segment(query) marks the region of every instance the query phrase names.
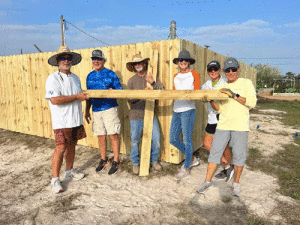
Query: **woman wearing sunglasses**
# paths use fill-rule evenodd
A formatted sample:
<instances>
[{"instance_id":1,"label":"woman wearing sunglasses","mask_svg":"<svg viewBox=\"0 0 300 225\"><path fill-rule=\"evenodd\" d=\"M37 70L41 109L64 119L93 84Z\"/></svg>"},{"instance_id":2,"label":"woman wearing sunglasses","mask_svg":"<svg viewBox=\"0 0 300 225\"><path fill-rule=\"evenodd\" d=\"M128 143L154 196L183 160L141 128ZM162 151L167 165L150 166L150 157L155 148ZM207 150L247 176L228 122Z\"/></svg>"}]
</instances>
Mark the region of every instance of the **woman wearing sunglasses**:
<instances>
[{"instance_id":1,"label":"woman wearing sunglasses","mask_svg":"<svg viewBox=\"0 0 300 225\"><path fill-rule=\"evenodd\" d=\"M224 63L224 70L228 81L216 88L230 97L227 101L223 101L217 102L207 99L215 110L220 113L220 117L214 137L211 150L208 161L208 165L206 179L197 189L197 193L203 193L213 186L211 181L213 174L216 169L225 148L229 141L229 139L232 146L232 163L234 166L234 174L235 174L233 186L233 195L240 196L240 187L239 180L246 160L248 139L249 125L249 110L255 106L257 101L255 89L251 80L238 77L239 71L239 64L237 60L233 58L228 58Z\"/></svg>"},{"instance_id":2,"label":"woman wearing sunglasses","mask_svg":"<svg viewBox=\"0 0 300 225\"><path fill-rule=\"evenodd\" d=\"M207 125L205 129L205 133L203 141L203 147L210 152L214 136L219 119L219 113L215 111L212 107L210 103L207 103L208 121ZM214 90L222 84L227 82L227 79L220 76L221 68L220 63L214 60L207 64L207 71L210 78L201 88L203 90ZM234 172L233 165L230 165L231 161L231 153L228 144L224 151L223 155L221 159L221 163L224 169L214 177L217 179L226 179L226 183L230 181L232 177Z\"/></svg>"},{"instance_id":3,"label":"woman wearing sunglasses","mask_svg":"<svg viewBox=\"0 0 300 225\"><path fill-rule=\"evenodd\" d=\"M198 159L193 156L193 148L192 137L194 125L196 118L196 109L195 102L191 100L175 100L173 108L173 115L171 123L170 134L170 143L181 151L185 156L185 163L175 175L175 179L178 180L183 178L189 175L191 167L196 166L200 164ZM173 63L178 65L179 73L174 75L173 90L200 90L200 74L195 71L190 69L190 65L192 65L195 63L195 59L191 58L189 51L180 51L178 58L174 58ZM181 131L183 135L183 142L180 141L180 135Z\"/></svg>"}]
</instances>

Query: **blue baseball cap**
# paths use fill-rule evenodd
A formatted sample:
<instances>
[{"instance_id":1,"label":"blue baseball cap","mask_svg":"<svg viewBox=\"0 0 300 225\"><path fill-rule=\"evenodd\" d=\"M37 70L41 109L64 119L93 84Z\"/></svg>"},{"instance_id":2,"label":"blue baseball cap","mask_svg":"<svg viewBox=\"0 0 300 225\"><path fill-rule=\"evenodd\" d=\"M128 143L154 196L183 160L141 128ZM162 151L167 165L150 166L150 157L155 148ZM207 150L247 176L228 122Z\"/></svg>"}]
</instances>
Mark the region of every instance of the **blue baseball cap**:
<instances>
[{"instance_id":1,"label":"blue baseball cap","mask_svg":"<svg viewBox=\"0 0 300 225\"><path fill-rule=\"evenodd\" d=\"M225 70L229 68L237 68L237 69L239 68L239 64L237 60L234 58L229 58L227 59L226 59L224 63L224 67L223 69Z\"/></svg>"}]
</instances>

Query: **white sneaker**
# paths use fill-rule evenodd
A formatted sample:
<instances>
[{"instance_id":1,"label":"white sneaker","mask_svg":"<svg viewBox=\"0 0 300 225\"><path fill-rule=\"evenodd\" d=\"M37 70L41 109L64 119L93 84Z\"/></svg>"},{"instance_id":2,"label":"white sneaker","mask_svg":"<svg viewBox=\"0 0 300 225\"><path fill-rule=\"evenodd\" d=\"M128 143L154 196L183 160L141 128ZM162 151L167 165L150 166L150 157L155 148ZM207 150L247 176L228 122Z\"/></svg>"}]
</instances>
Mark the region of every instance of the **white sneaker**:
<instances>
[{"instance_id":1,"label":"white sneaker","mask_svg":"<svg viewBox=\"0 0 300 225\"><path fill-rule=\"evenodd\" d=\"M83 178L85 176L84 173L82 173L76 172L73 168L70 170L65 172L65 179L71 179L71 178L75 180L79 180Z\"/></svg>"},{"instance_id":2,"label":"white sneaker","mask_svg":"<svg viewBox=\"0 0 300 225\"><path fill-rule=\"evenodd\" d=\"M196 156L195 158L193 155L192 160L190 164L189 169L191 169L193 167L200 165L200 161ZM183 169L184 167L184 163L181 168Z\"/></svg>"},{"instance_id":3,"label":"white sneaker","mask_svg":"<svg viewBox=\"0 0 300 225\"><path fill-rule=\"evenodd\" d=\"M233 181L233 195L239 197L240 197L240 184L238 183L234 183Z\"/></svg>"},{"instance_id":4,"label":"white sneaker","mask_svg":"<svg viewBox=\"0 0 300 225\"><path fill-rule=\"evenodd\" d=\"M190 168L193 167L200 165L200 160L196 157L192 157L192 162L191 160Z\"/></svg>"},{"instance_id":5,"label":"white sneaker","mask_svg":"<svg viewBox=\"0 0 300 225\"><path fill-rule=\"evenodd\" d=\"M56 180L51 180L51 184L53 192L58 193L62 193L63 191L63 189L60 182L60 179L54 179Z\"/></svg>"}]
</instances>

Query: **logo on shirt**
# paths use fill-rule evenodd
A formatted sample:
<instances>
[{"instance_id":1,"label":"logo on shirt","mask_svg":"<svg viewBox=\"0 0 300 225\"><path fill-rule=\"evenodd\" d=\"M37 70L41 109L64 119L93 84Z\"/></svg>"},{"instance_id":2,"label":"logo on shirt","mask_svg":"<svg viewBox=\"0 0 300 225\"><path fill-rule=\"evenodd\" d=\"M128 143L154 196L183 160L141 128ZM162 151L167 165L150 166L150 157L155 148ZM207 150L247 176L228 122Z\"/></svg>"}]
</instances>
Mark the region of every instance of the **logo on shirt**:
<instances>
[{"instance_id":1,"label":"logo on shirt","mask_svg":"<svg viewBox=\"0 0 300 225\"><path fill-rule=\"evenodd\" d=\"M48 92L51 94L49 95L53 95L53 91Z\"/></svg>"}]
</instances>

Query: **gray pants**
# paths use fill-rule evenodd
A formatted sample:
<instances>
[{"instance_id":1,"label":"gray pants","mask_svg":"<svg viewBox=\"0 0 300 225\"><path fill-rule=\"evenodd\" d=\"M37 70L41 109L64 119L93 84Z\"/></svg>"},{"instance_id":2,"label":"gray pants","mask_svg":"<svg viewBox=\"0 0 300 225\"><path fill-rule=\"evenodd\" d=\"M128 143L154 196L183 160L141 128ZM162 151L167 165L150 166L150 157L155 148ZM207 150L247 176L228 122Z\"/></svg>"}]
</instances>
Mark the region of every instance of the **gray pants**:
<instances>
[{"instance_id":1,"label":"gray pants","mask_svg":"<svg viewBox=\"0 0 300 225\"><path fill-rule=\"evenodd\" d=\"M230 139L230 144L232 147L232 163L230 164L233 164L237 166L244 166L245 164L247 152L248 138L248 131L237 131L223 130L219 130L217 129L215 134L214 135L212 146L208 160L208 162L216 164L219 164L225 148L229 141Z\"/></svg>"}]
</instances>

